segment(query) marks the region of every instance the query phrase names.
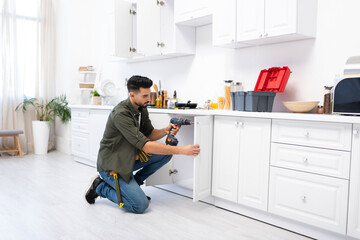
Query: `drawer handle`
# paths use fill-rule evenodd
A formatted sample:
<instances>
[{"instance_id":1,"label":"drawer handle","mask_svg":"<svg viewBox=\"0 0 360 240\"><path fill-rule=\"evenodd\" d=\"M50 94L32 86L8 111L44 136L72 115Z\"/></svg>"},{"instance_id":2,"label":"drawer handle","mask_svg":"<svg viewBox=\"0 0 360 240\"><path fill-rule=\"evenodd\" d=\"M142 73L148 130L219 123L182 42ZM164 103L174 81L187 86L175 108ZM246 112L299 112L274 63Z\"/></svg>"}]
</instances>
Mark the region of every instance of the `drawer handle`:
<instances>
[{"instance_id":1,"label":"drawer handle","mask_svg":"<svg viewBox=\"0 0 360 240\"><path fill-rule=\"evenodd\" d=\"M309 137L309 132L305 132L304 135L305 137Z\"/></svg>"},{"instance_id":2,"label":"drawer handle","mask_svg":"<svg viewBox=\"0 0 360 240\"><path fill-rule=\"evenodd\" d=\"M301 195L301 199L304 203L306 200L306 196L304 194L302 197Z\"/></svg>"},{"instance_id":3,"label":"drawer handle","mask_svg":"<svg viewBox=\"0 0 360 240\"><path fill-rule=\"evenodd\" d=\"M308 158L306 157L304 157L303 160L304 163L308 163Z\"/></svg>"}]
</instances>

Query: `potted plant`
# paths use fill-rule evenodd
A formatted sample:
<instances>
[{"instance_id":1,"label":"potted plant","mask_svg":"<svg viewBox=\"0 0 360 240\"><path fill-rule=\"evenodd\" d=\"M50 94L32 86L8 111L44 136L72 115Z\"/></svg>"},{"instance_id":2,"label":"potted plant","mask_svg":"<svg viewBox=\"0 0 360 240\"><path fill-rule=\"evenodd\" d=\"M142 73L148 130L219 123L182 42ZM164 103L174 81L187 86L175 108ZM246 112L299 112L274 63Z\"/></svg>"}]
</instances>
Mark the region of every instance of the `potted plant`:
<instances>
[{"instance_id":1,"label":"potted plant","mask_svg":"<svg viewBox=\"0 0 360 240\"><path fill-rule=\"evenodd\" d=\"M90 93L92 96L92 104L95 105L101 105L101 98L99 93L98 93L95 89L90 92Z\"/></svg>"},{"instance_id":2,"label":"potted plant","mask_svg":"<svg viewBox=\"0 0 360 240\"><path fill-rule=\"evenodd\" d=\"M32 121L32 125L34 146L34 154L47 154L49 136L50 130L50 123L55 123L55 117L59 117L62 123L68 123L71 119L71 111L68 106L68 102L65 95L60 95L62 96L56 97L46 104L42 101L40 101L36 98L27 98L25 95L23 102L18 105L15 110L17 111L21 109L25 112L30 108L35 110L36 114L36 121Z\"/></svg>"}]
</instances>

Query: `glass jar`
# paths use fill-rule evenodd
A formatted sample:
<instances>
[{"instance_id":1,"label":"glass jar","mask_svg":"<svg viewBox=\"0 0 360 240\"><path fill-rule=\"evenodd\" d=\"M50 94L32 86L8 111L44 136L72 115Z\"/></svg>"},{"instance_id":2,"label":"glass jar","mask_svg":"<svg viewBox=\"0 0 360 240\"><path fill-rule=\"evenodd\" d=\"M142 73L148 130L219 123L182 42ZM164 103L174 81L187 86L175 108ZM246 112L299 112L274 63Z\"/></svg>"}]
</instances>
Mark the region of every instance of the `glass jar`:
<instances>
[{"instance_id":1,"label":"glass jar","mask_svg":"<svg viewBox=\"0 0 360 240\"><path fill-rule=\"evenodd\" d=\"M323 101L324 114L330 114L332 113L331 104L331 98L332 100L331 94L331 90L333 86L324 86L324 103Z\"/></svg>"},{"instance_id":2,"label":"glass jar","mask_svg":"<svg viewBox=\"0 0 360 240\"><path fill-rule=\"evenodd\" d=\"M231 102L231 86L233 81L231 80L225 80L225 84L224 89L225 92L224 107L225 110L230 110Z\"/></svg>"}]
</instances>

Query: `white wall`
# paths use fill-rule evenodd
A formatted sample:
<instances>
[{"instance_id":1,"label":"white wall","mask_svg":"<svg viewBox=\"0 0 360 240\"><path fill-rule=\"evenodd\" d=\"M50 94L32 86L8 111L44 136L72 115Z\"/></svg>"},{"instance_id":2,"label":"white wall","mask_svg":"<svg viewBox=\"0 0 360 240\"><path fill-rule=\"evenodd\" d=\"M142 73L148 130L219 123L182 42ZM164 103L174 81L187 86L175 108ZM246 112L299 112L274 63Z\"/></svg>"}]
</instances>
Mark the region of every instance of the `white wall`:
<instances>
[{"instance_id":1,"label":"white wall","mask_svg":"<svg viewBox=\"0 0 360 240\"><path fill-rule=\"evenodd\" d=\"M273 111L287 111L280 102L287 100L314 100L323 101L323 85L332 85L335 74L340 74L347 58L356 55L360 55L360 33L358 25L358 9L360 9L360 0L318 0L317 38L313 39L240 49L229 49L212 47L211 40L212 33L211 24L196 29L196 55L166 60L136 63L116 63L120 83L124 78L136 74L148 76L156 83L161 80L163 88L168 90L168 95L172 94L173 90L177 90L179 98L183 101L191 100L202 105L206 99L215 99L219 94L219 90L224 79L231 79L242 82L246 90L253 90L260 71L271 67L289 66L292 72L284 93L278 93L275 99ZM80 103L79 91L75 89L78 78L77 69L80 65L93 65L97 68L104 52L109 51L109 39L103 36L109 34L103 31L108 24L109 19L101 15L101 11L98 6L105 3L98 0L62 0L58 2L57 15L58 24L57 93L67 92L72 103ZM57 134L64 137L69 136L69 130L57 129ZM102 11L109 16L109 8L105 6ZM92 8L90 3L98 7ZM100 30L102 31L99 35L95 34ZM108 5L112 1L106 1Z\"/></svg>"}]
</instances>

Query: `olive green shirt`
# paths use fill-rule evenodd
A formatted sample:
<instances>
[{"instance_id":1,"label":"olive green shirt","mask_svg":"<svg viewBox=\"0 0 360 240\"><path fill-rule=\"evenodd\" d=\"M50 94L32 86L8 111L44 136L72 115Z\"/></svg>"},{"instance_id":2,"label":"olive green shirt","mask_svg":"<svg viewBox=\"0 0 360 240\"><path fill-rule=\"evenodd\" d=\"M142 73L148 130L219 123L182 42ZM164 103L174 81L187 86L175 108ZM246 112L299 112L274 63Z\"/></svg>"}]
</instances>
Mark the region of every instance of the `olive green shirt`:
<instances>
[{"instance_id":1,"label":"olive green shirt","mask_svg":"<svg viewBox=\"0 0 360 240\"><path fill-rule=\"evenodd\" d=\"M97 171L113 171L118 172L123 179L128 183L131 179L131 176L135 162L137 152L141 151L146 142L150 141L147 137L150 135L154 128L151 123L148 113L147 108L141 108L140 110L136 110L131 103L129 97L114 107L108 118L102 140L101 139L97 162ZM139 115L141 115L141 119L140 123L141 125L139 128Z\"/></svg>"}]
</instances>

